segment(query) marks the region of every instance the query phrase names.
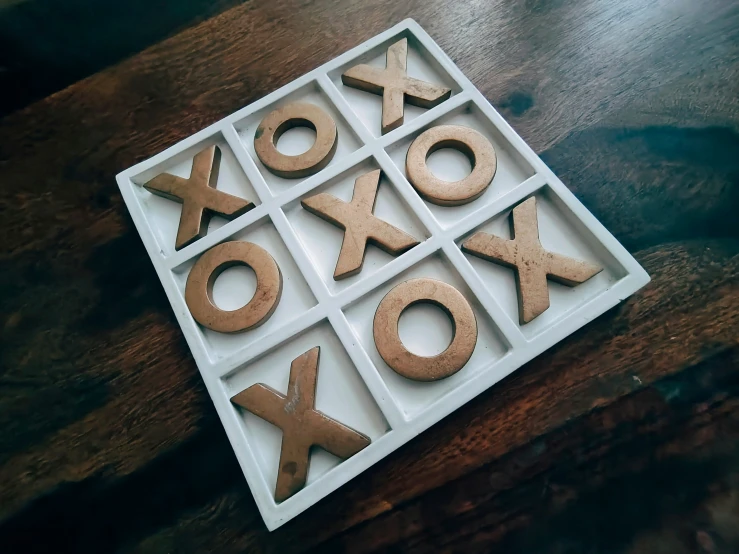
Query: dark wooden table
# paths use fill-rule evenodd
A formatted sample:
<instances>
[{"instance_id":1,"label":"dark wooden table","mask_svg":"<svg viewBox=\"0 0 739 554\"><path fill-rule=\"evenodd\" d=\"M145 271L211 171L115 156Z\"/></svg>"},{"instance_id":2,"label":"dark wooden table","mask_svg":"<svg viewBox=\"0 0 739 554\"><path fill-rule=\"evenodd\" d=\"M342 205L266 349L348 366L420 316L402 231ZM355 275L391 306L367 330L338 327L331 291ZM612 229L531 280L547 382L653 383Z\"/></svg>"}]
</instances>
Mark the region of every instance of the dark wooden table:
<instances>
[{"instance_id":1,"label":"dark wooden table","mask_svg":"<svg viewBox=\"0 0 739 554\"><path fill-rule=\"evenodd\" d=\"M635 553L739 553L739 4L734 0L612 1L290 0L125 2L2 0L0 11L0 211L0 552L368 552ZM418 21L573 191L652 275L653 283L426 432L277 531L268 534L114 180L115 174L270 92L409 16Z\"/></svg>"}]
</instances>

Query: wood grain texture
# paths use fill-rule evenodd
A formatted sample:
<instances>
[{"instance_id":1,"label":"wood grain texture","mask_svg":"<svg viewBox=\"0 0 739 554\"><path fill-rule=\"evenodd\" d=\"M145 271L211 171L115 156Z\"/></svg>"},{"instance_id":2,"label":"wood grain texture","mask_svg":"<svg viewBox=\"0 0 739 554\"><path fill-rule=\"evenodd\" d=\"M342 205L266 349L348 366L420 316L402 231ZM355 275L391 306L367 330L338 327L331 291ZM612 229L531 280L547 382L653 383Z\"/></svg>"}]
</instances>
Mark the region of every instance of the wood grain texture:
<instances>
[{"instance_id":1,"label":"wood grain texture","mask_svg":"<svg viewBox=\"0 0 739 554\"><path fill-rule=\"evenodd\" d=\"M241 3L243 0L160 0L153 2L146 0L128 0L124 2L99 2L91 0L0 0L0 117L36 101L129 56L187 27Z\"/></svg>"},{"instance_id":2,"label":"wood grain texture","mask_svg":"<svg viewBox=\"0 0 739 554\"><path fill-rule=\"evenodd\" d=\"M739 224L739 5L731 0L655 2L593 0L492 2L345 0L255 0L218 15L0 120L0 430L0 549L4 552L268 552L395 551L676 553L737 551L738 475ZM266 531L156 276L115 186L114 175L340 54L410 15L417 20L596 216L637 257L654 279L646 288L515 373L274 533Z\"/></svg>"}]
</instances>

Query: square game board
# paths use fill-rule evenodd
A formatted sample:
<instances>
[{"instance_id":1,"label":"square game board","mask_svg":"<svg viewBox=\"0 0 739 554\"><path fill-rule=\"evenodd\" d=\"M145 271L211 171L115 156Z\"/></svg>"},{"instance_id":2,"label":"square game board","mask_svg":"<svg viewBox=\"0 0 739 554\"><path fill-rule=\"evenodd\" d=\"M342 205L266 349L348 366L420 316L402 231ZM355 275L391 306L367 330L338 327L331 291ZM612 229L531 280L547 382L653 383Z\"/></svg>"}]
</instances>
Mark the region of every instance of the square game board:
<instances>
[{"instance_id":1,"label":"square game board","mask_svg":"<svg viewBox=\"0 0 739 554\"><path fill-rule=\"evenodd\" d=\"M165 290L268 528L277 528L551 346L643 287L650 279L637 262L553 174L424 31L413 20L407 20L116 177L120 190ZM494 178L470 199L442 200L408 176L409 149L443 126L461 126L494 151ZM230 265L218 276L199 281L216 310L233 313L263 293L271 298L258 325L238 332L223 332L193 316L188 285L208 253L231 241L247 242L279 268L282 289L256 293L264 266ZM333 122L329 153L312 169L287 175L257 152L267 116L296 103L309 104ZM334 278L345 231L308 208L317 195L333 195L334 206L348 206L361 179L376 195L372 214L416 241L397 249L370 240L361 270L339 279ZM151 192L152 180L162 174L178 176L177 184L195 175L193 159L202 152L212 153L194 164L211 171L209 185L244 201L233 217L205 219L197 239L182 242L177 237L184 204ZM299 428L319 412L334 422L318 430L311 449L305 479L300 481L300 464L282 462L283 431L268 420L288 416L293 402L307 400L308 416L288 421ZM409 93L393 96L341 77L362 64L370 77L403 65L402 44L407 45L407 77L435 85L439 99L411 101ZM455 148L448 140L420 162L436 177L454 186L484 164L484 152ZM271 144L291 160L324 139L322 127L310 124L290 129ZM399 286L414 279L430 279L451 285L460 313L437 301L412 304L414 291ZM396 326L374 324L379 305L390 291L399 292L409 306ZM468 339L458 367L431 363L458 342ZM396 336L412 356L397 360L379 343ZM389 121L399 99L403 119L383 126L383 112ZM280 496L278 481L287 468L293 478ZM280 414L256 414L258 401L263 409L278 406ZM296 382L315 389L299 397ZM462 333L472 318L477 333ZM537 226L541 250L531 245ZM310 435L289 430L293 441ZM413 370L435 380L408 377ZM305 357L319 347L320 359Z\"/></svg>"}]
</instances>

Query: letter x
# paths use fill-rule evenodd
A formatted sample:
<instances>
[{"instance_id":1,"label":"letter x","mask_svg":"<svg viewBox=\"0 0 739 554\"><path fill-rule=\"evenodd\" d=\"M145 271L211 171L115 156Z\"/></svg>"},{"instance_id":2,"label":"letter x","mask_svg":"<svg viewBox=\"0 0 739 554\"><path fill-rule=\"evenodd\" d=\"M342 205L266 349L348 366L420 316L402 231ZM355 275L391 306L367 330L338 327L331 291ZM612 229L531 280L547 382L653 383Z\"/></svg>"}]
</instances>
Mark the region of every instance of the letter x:
<instances>
[{"instance_id":1,"label":"letter x","mask_svg":"<svg viewBox=\"0 0 739 554\"><path fill-rule=\"evenodd\" d=\"M287 397L262 384L255 384L233 397L231 401L282 429L283 434L275 496L276 501L281 502L296 493L305 485L310 461L310 448L315 445L342 459L349 458L370 444L370 439L314 409L320 347L314 347L295 359L291 365Z\"/></svg>"},{"instance_id":2,"label":"letter x","mask_svg":"<svg viewBox=\"0 0 739 554\"><path fill-rule=\"evenodd\" d=\"M461 245L463 250L482 259L514 268L518 290L520 324L528 323L545 311L550 306L547 278L568 286L574 286L589 279L601 271L601 267L582 261L544 250L540 242L535 198L531 197L512 210L512 240L507 240L482 232L477 232Z\"/></svg>"},{"instance_id":3,"label":"letter x","mask_svg":"<svg viewBox=\"0 0 739 554\"><path fill-rule=\"evenodd\" d=\"M424 81L408 77L407 72L407 60L408 48L407 39L405 38L389 47L386 57L386 66L384 70L363 64L357 65L347 70L342 76L342 83L347 86L383 96L382 121L382 133L384 134L402 125L404 120L404 101L416 106L424 108L432 108L449 98L451 94L451 89L434 85Z\"/></svg>"},{"instance_id":4,"label":"letter x","mask_svg":"<svg viewBox=\"0 0 739 554\"><path fill-rule=\"evenodd\" d=\"M334 274L334 279L339 280L356 274L362 269L367 243L370 242L392 255L398 255L419 244L415 238L387 222L379 219L373 213L381 171L376 170L356 178L352 200L349 204L325 192L302 200L301 204L308 211L345 231L344 237Z\"/></svg>"},{"instance_id":5,"label":"letter x","mask_svg":"<svg viewBox=\"0 0 739 554\"><path fill-rule=\"evenodd\" d=\"M165 173L155 177L142 186L151 193L183 204L175 245L177 251L206 235L211 214L216 214L230 220L244 214L256 206L251 202L215 189L218 177L221 155L220 149L216 146L211 146L194 155L191 175L188 179Z\"/></svg>"}]
</instances>

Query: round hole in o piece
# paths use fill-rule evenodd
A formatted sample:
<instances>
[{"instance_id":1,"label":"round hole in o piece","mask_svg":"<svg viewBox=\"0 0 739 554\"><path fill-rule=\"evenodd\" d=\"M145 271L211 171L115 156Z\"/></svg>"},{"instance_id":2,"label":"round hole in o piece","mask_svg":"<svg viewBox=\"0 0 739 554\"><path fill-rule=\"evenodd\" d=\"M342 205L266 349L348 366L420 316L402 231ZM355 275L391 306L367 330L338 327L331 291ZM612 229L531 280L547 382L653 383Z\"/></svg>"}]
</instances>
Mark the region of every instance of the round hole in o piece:
<instances>
[{"instance_id":1,"label":"round hole in o piece","mask_svg":"<svg viewBox=\"0 0 739 554\"><path fill-rule=\"evenodd\" d=\"M409 306L401 315L398 321L398 335L405 348L412 353L419 356L430 357L435 356L445 351L452 342L454 332L452 320L448 314L440 307L430 302L419 302Z\"/></svg>"},{"instance_id":2,"label":"round hole in o piece","mask_svg":"<svg viewBox=\"0 0 739 554\"><path fill-rule=\"evenodd\" d=\"M439 179L450 182L455 182L463 180L471 174L473 169L473 165L470 154L464 152L457 148L450 146L446 146L432 151L427 158L426 163L431 173Z\"/></svg>"},{"instance_id":3,"label":"round hole in o piece","mask_svg":"<svg viewBox=\"0 0 739 554\"><path fill-rule=\"evenodd\" d=\"M309 151L315 143L317 135L315 126L311 121L296 118L286 121L274 134L275 146L280 153L289 156L297 156Z\"/></svg>"},{"instance_id":4,"label":"round hole in o piece","mask_svg":"<svg viewBox=\"0 0 739 554\"><path fill-rule=\"evenodd\" d=\"M256 275L252 268L245 264L236 264L224 270L214 279L210 296L213 303L220 309L226 311L232 311L237 310L248 304L254 296L257 286L257 280Z\"/></svg>"}]
</instances>

